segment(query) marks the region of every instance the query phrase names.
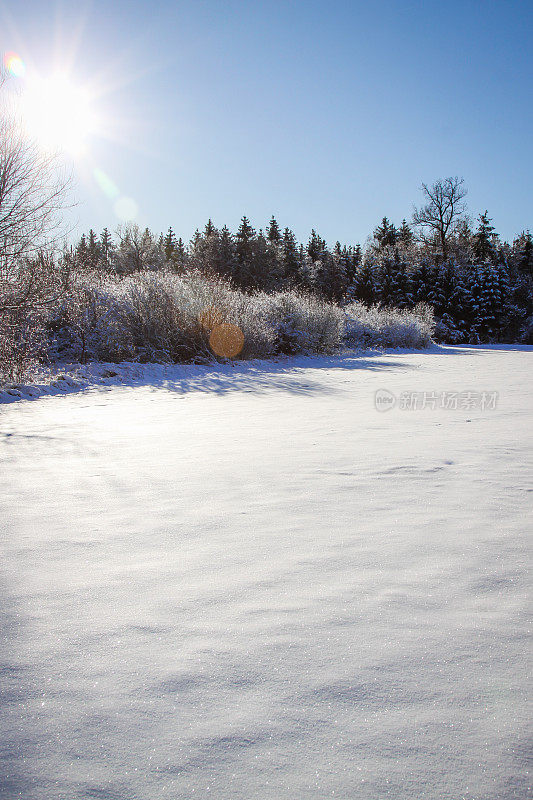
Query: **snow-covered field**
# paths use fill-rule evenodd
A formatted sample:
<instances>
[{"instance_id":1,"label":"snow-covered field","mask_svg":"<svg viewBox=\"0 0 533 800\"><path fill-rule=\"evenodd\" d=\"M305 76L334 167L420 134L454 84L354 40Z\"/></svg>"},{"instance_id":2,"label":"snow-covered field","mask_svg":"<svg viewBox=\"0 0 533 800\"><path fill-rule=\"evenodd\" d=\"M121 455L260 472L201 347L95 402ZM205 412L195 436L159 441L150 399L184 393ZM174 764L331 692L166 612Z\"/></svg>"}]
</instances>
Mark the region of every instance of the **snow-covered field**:
<instances>
[{"instance_id":1,"label":"snow-covered field","mask_svg":"<svg viewBox=\"0 0 533 800\"><path fill-rule=\"evenodd\" d=\"M437 352L300 359L274 364L152 369L152 385L136 373L135 386L104 386L0 406L2 568L0 574L2 644L0 750L2 800L205 800L325 800L526 800L528 784L526 567L531 506L533 347L446 347ZM377 390L386 401L393 392L396 407L378 412L373 401Z\"/></svg>"}]
</instances>

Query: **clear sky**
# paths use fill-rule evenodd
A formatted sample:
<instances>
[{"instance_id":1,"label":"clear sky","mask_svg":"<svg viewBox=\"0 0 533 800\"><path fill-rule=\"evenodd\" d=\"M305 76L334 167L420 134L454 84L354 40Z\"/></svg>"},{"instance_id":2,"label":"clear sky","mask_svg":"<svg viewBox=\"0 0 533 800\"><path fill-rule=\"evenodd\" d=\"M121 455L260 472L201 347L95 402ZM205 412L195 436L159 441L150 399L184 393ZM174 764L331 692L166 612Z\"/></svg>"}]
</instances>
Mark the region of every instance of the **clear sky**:
<instances>
[{"instance_id":1,"label":"clear sky","mask_svg":"<svg viewBox=\"0 0 533 800\"><path fill-rule=\"evenodd\" d=\"M337 0L212 0L55 2L51 0L26 0L22 3L0 2L0 50L17 52L30 70L44 74L58 68L69 71L73 85L96 87L95 107L101 123L84 156L75 158L78 204L74 213L80 229L117 226L117 200L132 199L138 223L160 231L171 226L186 239L211 216L216 225L235 229L244 212L256 227L264 227L272 214L304 241L313 226L330 242L363 242L384 214L399 225L420 199L419 184L451 175L465 176L471 215L487 210L497 229L506 239L533 225L533 74L533 3L519 0L424 2Z\"/></svg>"}]
</instances>

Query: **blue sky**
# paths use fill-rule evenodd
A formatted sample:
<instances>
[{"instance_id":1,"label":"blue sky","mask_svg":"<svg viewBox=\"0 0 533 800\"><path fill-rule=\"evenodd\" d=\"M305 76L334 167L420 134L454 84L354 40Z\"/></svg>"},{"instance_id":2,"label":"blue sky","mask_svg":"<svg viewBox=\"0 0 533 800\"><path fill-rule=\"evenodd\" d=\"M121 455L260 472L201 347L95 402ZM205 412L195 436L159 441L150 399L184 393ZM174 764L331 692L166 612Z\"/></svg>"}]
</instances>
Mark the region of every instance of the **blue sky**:
<instances>
[{"instance_id":1,"label":"blue sky","mask_svg":"<svg viewBox=\"0 0 533 800\"><path fill-rule=\"evenodd\" d=\"M399 225L421 198L419 184L450 175L464 175L472 217L487 209L497 229L506 239L533 225L532 96L532 3L513 0L505 2L364 2L277 0L196 0L188 2L94 1L86 4L28 0L20 4L0 3L0 50L16 51L32 68L44 74L55 66L70 67L73 82L99 86L97 104L104 135L92 139L87 156L76 161L78 204L73 214L80 228L114 228L118 222L112 203L94 179L95 167L138 206L137 221L158 231L171 226L187 240L209 217L234 229L245 212L256 227L264 227L272 214L304 240L313 226L330 242L362 242L385 214Z\"/></svg>"}]
</instances>

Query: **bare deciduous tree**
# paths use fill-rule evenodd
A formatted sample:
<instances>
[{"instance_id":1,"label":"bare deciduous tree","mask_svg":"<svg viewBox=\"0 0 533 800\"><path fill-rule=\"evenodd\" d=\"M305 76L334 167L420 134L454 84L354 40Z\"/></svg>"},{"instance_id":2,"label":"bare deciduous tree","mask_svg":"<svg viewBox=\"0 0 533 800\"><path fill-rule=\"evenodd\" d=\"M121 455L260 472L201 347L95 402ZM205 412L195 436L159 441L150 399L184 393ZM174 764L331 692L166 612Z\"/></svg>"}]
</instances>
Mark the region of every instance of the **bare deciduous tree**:
<instances>
[{"instance_id":1,"label":"bare deciduous tree","mask_svg":"<svg viewBox=\"0 0 533 800\"><path fill-rule=\"evenodd\" d=\"M36 144L27 138L16 120L3 114L0 110L0 267L5 268L25 257L31 257L44 246L48 245L61 235L61 222L59 211L64 207L70 178L61 165L57 153L42 153Z\"/></svg>"},{"instance_id":2,"label":"bare deciduous tree","mask_svg":"<svg viewBox=\"0 0 533 800\"><path fill-rule=\"evenodd\" d=\"M464 216L466 209L466 205L463 200L467 193L464 184L464 179L456 176L436 181L431 188L423 183L421 188L427 201L425 205L418 209L414 207L413 216L413 224L420 229L422 241L428 242L429 238L425 232L427 231L438 240L442 253L443 260L447 260L449 239L458 223Z\"/></svg>"},{"instance_id":3,"label":"bare deciduous tree","mask_svg":"<svg viewBox=\"0 0 533 800\"><path fill-rule=\"evenodd\" d=\"M0 336L3 341L0 356L0 372L20 378L32 353L36 353L37 332L42 321L44 310L60 296L66 281L53 255L53 248L64 234L60 212L67 202L70 176L62 165L58 154L41 152L37 144L26 136L22 126L12 113L0 77Z\"/></svg>"}]
</instances>

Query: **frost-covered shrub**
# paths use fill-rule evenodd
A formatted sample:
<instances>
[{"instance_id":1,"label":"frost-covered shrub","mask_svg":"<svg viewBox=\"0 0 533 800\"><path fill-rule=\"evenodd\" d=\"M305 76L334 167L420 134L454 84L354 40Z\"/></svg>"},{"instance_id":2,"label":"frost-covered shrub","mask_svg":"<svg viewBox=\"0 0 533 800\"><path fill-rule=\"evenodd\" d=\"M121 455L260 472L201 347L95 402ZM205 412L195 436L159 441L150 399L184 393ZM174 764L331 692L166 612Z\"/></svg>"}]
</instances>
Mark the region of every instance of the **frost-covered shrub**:
<instances>
[{"instance_id":1,"label":"frost-covered shrub","mask_svg":"<svg viewBox=\"0 0 533 800\"><path fill-rule=\"evenodd\" d=\"M296 291L285 291L270 295L262 295L262 303L265 316L275 335L275 349L277 353L289 354L300 353L329 353L335 351L341 343L344 329L344 315L341 309L336 305L316 296Z\"/></svg>"},{"instance_id":2,"label":"frost-covered shrub","mask_svg":"<svg viewBox=\"0 0 533 800\"><path fill-rule=\"evenodd\" d=\"M434 327L433 311L431 307L425 304L418 304L413 310L386 308L375 306L367 307L363 304L356 302L346 306L345 311L347 320L345 338L346 343L352 346L402 348L411 348L416 349L427 348L432 342Z\"/></svg>"},{"instance_id":3,"label":"frost-covered shrub","mask_svg":"<svg viewBox=\"0 0 533 800\"><path fill-rule=\"evenodd\" d=\"M4 310L0 313L0 383L21 382L30 378L34 372L44 351L46 338L44 331L44 318L42 312L23 309L15 309L10 311Z\"/></svg>"},{"instance_id":4,"label":"frost-covered shrub","mask_svg":"<svg viewBox=\"0 0 533 800\"><path fill-rule=\"evenodd\" d=\"M258 313L252 298L232 289L221 280L208 278L195 273L181 277L169 272L148 273L138 272L121 279L89 275L80 276L72 285L69 295L57 308L49 326L51 343L50 349L55 357L112 361L135 360L143 362L174 362L204 360L214 357L209 345L209 338L215 325L228 322L238 326L244 335L243 357L267 356L273 353L274 334Z\"/></svg>"},{"instance_id":5,"label":"frost-covered shrub","mask_svg":"<svg viewBox=\"0 0 533 800\"><path fill-rule=\"evenodd\" d=\"M210 346L210 339L222 325L238 331L242 346L237 354L242 358L269 357L277 353L333 352L342 340L344 314L338 307L326 301L303 293L287 291L272 295L263 293L247 294L234 289L222 279L195 272L180 276L172 272L151 272L142 271L121 278L84 275L72 282L69 294L56 309L50 324L51 351L55 357L112 361L128 360L170 362L204 360L225 354Z\"/></svg>"},{"instance_id":6,"label":"frost-covered shrub","mask_svg":"<svg viewBox=\"0 0 533 800\"><path fill-rule=\"evenodd\" d=\"M63 271L52 254L45 250L41 250L32 257L15 261L7 258L5 251L0 252L0 380L4 382L20 382L31 377L40 360L46 358L46 322L51 309L65 293L66 279Z\"/></svg>"}]
</instances>

